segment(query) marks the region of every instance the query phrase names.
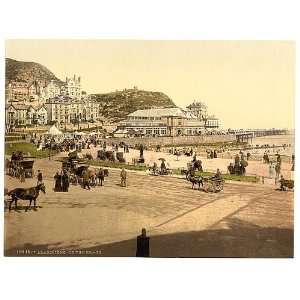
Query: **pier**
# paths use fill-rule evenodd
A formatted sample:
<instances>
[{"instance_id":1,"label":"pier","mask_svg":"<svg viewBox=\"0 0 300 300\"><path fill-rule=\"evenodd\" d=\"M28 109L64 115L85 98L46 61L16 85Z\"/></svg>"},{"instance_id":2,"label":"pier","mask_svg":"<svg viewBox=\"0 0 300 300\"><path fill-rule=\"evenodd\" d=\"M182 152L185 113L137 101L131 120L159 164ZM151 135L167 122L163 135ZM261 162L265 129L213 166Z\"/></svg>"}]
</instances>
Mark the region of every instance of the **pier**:
<instances>
[{"instance_id":1,"label":"pier","mask_svg":"<svg viewBox=\"0 0 300 300\"><path fill-rule=\"evenodd\" d=\"M252 143L252 139L256 137L268 136L275 135L284 135L288 134L288 130L286 129L278 129L272 128L274 129L256 129L236 130L232 130L229 132L235 134L237 142L249 142L249 139Z\"/></svg>"}]
</instances>

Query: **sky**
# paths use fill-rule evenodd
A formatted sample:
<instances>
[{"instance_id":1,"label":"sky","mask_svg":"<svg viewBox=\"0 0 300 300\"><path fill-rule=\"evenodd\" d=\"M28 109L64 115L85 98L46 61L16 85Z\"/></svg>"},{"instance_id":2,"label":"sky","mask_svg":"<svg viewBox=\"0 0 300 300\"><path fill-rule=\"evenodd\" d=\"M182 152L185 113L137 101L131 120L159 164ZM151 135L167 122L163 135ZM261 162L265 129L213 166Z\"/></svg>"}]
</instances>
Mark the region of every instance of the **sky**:
<instances>
[{"instance_id":1,"label":"sky","mask_svg":"<svg viewBox=\"0 0 300 300\"><path fill-rule=\"evenodd\" d=\"M295 43L290 41L164 41L130 40L6 40L6 57L18 60L37 62L45 66L62 80L75 74L81 76L83 89L89 93L104 93L136 86L140 89L165 93L179 106L183 108L195 100L205 102L208 107L209 114L217 116L224 128L294 128L295 67Z\"/></svg>"}]
</instances>

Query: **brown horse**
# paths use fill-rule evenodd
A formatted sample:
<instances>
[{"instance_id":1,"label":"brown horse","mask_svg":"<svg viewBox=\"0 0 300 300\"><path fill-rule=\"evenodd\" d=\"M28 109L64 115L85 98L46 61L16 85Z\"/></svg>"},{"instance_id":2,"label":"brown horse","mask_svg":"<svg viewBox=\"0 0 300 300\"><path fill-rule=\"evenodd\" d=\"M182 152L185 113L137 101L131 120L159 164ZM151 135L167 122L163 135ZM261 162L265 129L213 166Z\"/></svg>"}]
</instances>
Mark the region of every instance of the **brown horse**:
<instances>
[{"instance_id":1,"label":"brown horse","mask_svg":"<svg viewBox=\"0 0 300 300\"><path fill-rule=\"evenodd\" d=\"M7 195L11 196L12 198L9 204L9 210L11 210L11 206L14 201L15 203L15 208L17 208L17 201L20 200L28 200L29 202L29 206L24 210L27 211L31 206L32 201L34 201L34 208L36 208L36 201L39 195L39 193L40 189L43 193L47 193L46 192L45 186L42 182L35 187L27 188L17 188L10 191Z\"/></svg>"}]
</instances>

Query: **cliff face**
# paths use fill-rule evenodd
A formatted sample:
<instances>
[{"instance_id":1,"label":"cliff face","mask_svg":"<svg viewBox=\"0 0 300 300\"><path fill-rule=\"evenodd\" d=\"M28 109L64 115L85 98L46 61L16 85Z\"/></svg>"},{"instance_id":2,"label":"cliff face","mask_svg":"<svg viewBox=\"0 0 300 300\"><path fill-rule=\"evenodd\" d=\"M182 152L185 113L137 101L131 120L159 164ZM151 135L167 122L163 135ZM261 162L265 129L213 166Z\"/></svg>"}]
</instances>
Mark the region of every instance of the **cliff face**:
<instances>
[{"instance_id":1,"label":"cliff face","mask_svg":"<svg viewBox=\"0 0 300 300\"><path fill-rule=\"evenodd\" d=\"M61 80L56 77L53 73L44 66L38 63L33 62L29 62L19 61L8 58L6 58L6 73L5 71L6 79L6 83L11 80L27 82L39 81L44 82L48 82L54 80L61 83Z\"/></svg>"},{"instance_id":2,"label":"cliff face","mask_svg":"<svg viewBox=\"0 0 300 300\"><path fill-rule=\"evenodd\" d=\"M93 94L92 97L97 100L101 104L102 108L102 115L107 119L114 121L119 121L126 118L127 115L139 109L155 108L164 107L177 107L174 103L168 96L163 93L159 92L146 91L135 89L129 89L120 91L104 94Z\"/></svg>"}]
</instances>

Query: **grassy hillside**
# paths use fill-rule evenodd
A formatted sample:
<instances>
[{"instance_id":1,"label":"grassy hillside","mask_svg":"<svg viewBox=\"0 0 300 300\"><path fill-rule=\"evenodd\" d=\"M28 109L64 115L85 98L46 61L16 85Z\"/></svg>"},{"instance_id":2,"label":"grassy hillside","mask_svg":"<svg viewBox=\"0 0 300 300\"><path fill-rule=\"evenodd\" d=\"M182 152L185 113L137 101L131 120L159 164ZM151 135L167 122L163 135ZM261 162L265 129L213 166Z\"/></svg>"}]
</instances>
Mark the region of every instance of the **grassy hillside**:
<instances>
[{"instance_id":1,"label":"grassy hillside","mask_svg":"<svg viewBox=\"0 0 300 300\"><path fill-rule=\"evenodd\" d=\"M174 103L168 96L163 93L159 92L146 91L134 89L126 89L128 90L118 91L114 92L105 94L94 94L92 95L97 101L101 103L102 107L102 115L107 119L114 121L118 121L126 118L127 115L139 109L155 108L162 107L177 107Z\"/></svg>"},{"instance_id":2,"label":"grassy hillside","mask_svg":"<svg viewBox=\"0 0 300 300\"><path fill-rule=\"evenodd\" d=\"M33 62L29 62L19 61L8 58L6 58L6 82L12 80L28 82L31 82L36 80L48 82L52 79L61 83L61 81L49 70L44 66L38 63Z\"/></svg>"}]
</instances>

